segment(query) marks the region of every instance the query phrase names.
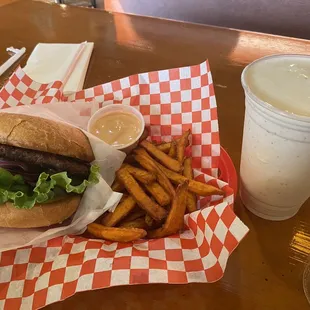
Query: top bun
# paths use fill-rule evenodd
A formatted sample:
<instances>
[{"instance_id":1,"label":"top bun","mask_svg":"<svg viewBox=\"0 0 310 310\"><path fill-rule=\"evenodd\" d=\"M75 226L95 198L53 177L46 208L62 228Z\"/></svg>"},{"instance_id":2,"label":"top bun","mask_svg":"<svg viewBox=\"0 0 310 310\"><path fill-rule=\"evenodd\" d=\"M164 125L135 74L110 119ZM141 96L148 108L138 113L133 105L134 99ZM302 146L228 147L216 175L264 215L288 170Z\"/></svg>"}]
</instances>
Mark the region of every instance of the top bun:
<instances>
[{"instance_id":1,"label":"top bun","mask_svg":"<svg viewBox=\"0 0 310 310\"><path fill-rule=\"evenodd\" d=\"M78 159L89 162L93 161L95 158L89 141L85 134L79 129L66 124L38 117L20 114L4 113L0 113L0 143L2 144L45 152L56 154Z\"/></svg>"}]
</instances>

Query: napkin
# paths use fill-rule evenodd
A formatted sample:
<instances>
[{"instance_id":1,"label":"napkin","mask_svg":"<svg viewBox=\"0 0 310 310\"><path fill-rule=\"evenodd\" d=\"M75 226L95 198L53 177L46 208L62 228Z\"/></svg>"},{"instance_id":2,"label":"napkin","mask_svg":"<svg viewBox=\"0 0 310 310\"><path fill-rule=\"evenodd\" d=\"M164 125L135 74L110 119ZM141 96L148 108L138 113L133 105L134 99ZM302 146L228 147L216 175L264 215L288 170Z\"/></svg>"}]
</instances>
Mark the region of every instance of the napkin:
<instances>
[{"instance_id":1,"label":"napkin","mask_svg":"<svg viewBox=\"0 0 310 310\"><path fill-rule=\"evenodd\" d=\"M83 89L83 86L87 70L94 45L91 41L79 44L63 44L41 43L37 44L30 56L25 67L23 69L29 77L35 81L41 83L49 83L55 81L63 81L67 73L69 73L69 77L65 83L63 91L64 95L66 95ZM83 50L79 56L79 52L81 45L85 45ZM72 64L74 65L75 59L76 62L72 72L69 72Z\"/></svg>"}]
</instances>

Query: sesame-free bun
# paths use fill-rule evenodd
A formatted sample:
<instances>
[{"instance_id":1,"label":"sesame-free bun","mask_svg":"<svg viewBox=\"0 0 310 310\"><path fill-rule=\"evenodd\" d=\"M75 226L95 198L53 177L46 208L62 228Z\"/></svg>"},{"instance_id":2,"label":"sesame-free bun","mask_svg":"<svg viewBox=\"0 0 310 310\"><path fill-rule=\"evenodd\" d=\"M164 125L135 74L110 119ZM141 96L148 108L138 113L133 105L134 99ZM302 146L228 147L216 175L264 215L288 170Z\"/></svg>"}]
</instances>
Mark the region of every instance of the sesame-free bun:
<instances>
[{"instance_id":1,"label":"sesame-free bun","mask_svg":"<svg viewBox=\"0 0 310 310\"><path fill-rule=\"evenodd\" d=\"M8 202L0 205L0 227L15 228L31 228L48 226L60 223L71 216L75 212L79 205L82 195L70 195L63 199L48 203L40 204L36 204L33 208L29 209L21 209L14 207L12 203Z\"/></svg>"},{"instance_id":2,"label":"sesame-free bun","mask_svg":"<svg viewBox=\"0 0 310 310\"><path fill-rule=\"evenodd\" d=\"M79 129L63 123L38 117L20 114L4 113L0 113L0 144L9 145L22 148L29 149L56 154L64 156L79 159L88 162L94 161L94 155L88 139L84 133Z\"/></svg>"}]
</instances>

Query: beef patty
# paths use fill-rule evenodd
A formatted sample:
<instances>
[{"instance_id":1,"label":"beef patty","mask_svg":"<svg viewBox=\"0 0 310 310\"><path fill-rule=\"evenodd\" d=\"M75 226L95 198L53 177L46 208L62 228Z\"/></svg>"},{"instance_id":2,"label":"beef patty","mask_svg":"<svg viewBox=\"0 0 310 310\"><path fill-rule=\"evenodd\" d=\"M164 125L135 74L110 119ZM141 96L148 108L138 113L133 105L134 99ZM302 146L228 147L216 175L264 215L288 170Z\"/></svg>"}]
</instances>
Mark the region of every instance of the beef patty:
<instances>
[{"instance_id":1,"label":"beef patty","mask_svg":"<svg viewBox=\"0 0 310 310\"><path fill-rule=\"evenodd\" d=\"M38 170L43 173L44 169L49 169L56 172L60 172L67 171L69 175L79 177L77 178L87 179L89 175L90 164L77 159L72 158L54 154L50 153L20 148L12 146L0 144L0 158L16 161L24 162L25 163L31 165L33 170Z\"/></svg>"}]
</instances>

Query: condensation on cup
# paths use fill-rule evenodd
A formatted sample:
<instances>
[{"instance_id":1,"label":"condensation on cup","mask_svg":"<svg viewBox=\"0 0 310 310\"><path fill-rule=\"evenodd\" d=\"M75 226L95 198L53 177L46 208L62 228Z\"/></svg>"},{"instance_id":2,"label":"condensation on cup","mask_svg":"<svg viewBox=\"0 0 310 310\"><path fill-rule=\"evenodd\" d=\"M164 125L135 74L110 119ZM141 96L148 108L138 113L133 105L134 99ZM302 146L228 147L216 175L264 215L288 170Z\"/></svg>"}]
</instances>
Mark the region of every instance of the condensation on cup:
<instances>
[{"instance_id":1,"label":"condensation on cup","mask_svg":"<svg viewBox=\"0 0 310 310\"><path fill-rule=\"evenodd\" d=\"M260 59L247 66L243 71L241 80L245 93L245 115L240 174L241 178L240 191L241 198L245 206L253 213L260 217L271 220L284 220L290 218L296 214L303 204L310 196L310 56L302 55L275 55Z\"/></svg>"}]
</instances>

